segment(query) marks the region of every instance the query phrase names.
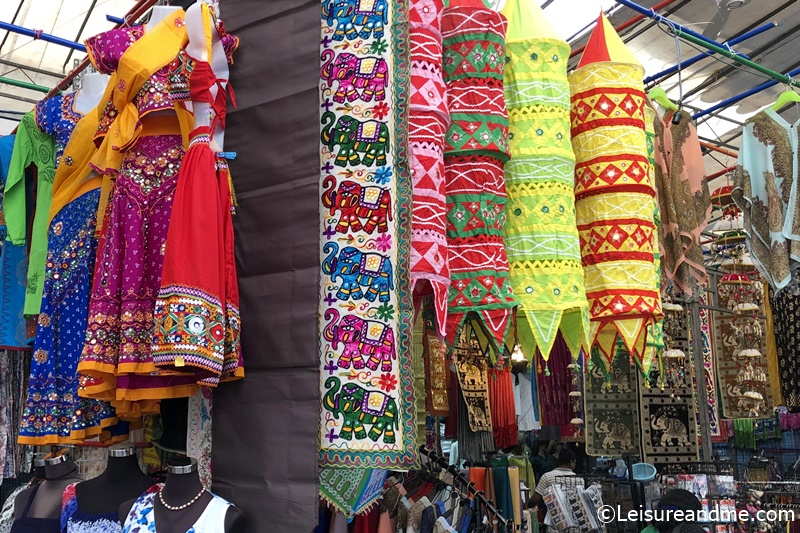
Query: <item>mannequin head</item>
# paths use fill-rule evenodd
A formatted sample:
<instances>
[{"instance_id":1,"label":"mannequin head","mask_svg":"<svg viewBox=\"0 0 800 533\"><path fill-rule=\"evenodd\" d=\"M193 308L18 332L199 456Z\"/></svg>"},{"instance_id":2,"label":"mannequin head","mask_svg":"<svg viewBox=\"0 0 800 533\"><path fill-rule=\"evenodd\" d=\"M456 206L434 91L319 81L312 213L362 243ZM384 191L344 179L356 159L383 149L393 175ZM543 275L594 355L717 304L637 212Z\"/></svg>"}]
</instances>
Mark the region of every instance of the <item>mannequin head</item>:
<instances>
[{"instance_id":1,"label":"mannequin head","mask_svg":"<svg viewBox=\"0 0 800 533\"><path fill-rule=\"evenodd\" d=\"M45 459L45 478L48 480L61 479L77 472L77 465L70 457L66 450L63 450Z\"/></svg>"}]
</instances>

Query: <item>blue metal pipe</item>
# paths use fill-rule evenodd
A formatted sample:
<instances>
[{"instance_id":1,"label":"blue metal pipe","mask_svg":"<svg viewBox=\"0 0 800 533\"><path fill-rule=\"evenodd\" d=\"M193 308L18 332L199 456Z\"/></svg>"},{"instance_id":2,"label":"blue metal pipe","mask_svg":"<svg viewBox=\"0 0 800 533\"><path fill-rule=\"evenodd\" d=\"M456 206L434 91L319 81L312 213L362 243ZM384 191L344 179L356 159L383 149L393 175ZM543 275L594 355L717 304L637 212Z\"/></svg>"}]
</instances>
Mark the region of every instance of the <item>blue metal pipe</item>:
<instances>
[{"instance_id":1,"label":"blue metal pipe","mask_svg":"<svg viewBox=\"0 0 800 533\"><path fill-rule=\"evenodd\" d=\"M0 29L4 29L16 33L47 42L63 46L86 53L86 47L82 44L67 40L47 33L43 33L16 25L0 21Z\"/></svg>"},{"instance_id":2,"label":"blue metal pipe","mask_svg":"<svg viewBox=\"0 0 800 533\"><path fill-rule=\"evenodd\" d=\"M113 23L120 25L124 24L125 20L121 18L111 15L106 15L106 20Z\"/></svg>"},{"instance_id":3,"label":"blue metal pipe","mask_svg":"<svg viewBox=\"0 0 800 533\"><path fill-rule=\"evenodd\" d=\"M681 69L686 68L714 54L714 51L706 51L682 62L663 71L644 79L644 84L647 85L661 79L671 75ZM730 47L745 41L780 25L776 22L770 22L758 28L756 28L738 37L725 42L722 45Z\"/></svg>"},{"instance_id":4,"label":"blue metal pipe","mask_svg":"<svg viewBox=\"0 0 800 533\"><path fill-rule=\"evenodd\" d=\"M759 85L736 96L729 98L691 116L695 120L710 114L720 109L730 106L746 98L779 84L779 82L774 80L770 80ZM791 71L786 74L789 77L800 75L800 67Z\"/></svg>"},{"instance_id":5,"label":"blue metal pipe","mask_svg":"<svg viewBox=\"0 0 800 533\"><path fill-rule=\"evenodd\" d=\"M652 10L639 5L629 0L614 0L618 3L646 16L658 22L662 22L671 26L683 33L712 45L725 49L725 45L720 43L692 30L674 22L667 18L657 13ZM746 59L751 59L743 54L730 50L732 52Z\"/></svg>"}]
</instances>

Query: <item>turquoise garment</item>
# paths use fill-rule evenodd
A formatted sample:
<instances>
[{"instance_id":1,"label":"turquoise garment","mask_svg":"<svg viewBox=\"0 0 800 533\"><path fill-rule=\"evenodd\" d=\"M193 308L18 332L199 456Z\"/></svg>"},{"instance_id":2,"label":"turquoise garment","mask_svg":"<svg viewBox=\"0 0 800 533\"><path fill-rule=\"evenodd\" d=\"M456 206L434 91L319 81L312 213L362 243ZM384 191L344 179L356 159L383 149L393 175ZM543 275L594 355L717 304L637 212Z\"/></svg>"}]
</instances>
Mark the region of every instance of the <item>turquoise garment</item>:
<instances>
[{"instance_id":1,"label":"turquoise garment","mask_svg":"<svg viewBox=\"0 0 800 533\"><path fill-rule=\"evenodd\" d=\"M745 125L734 178L733 199L743 212L748 245L754 261L763 277L776 292L787 286L791 280L793 271L800 266L800 209L796 208L798 189L798 169L797 160L799 148L797 124L792 125L771 109L767 109L748 120Z\"/></svg>"},{"instance_id":2,"label":"turquoise garment","mask_svg":"<svg viewBox=\"0 0 800 533\"><path fill-rule=\"evenodd\" d=\"M0 254L0 348L18 349L28 347L26 331L26 321L23 315L27 269L27 253L25 245L14 245L9 238L4 216L0 220L0 240L2 244L2 250ZM15 139L15 135L0 136L0 176L4 187L7 180Z\"/></svg>"}]
</instances>

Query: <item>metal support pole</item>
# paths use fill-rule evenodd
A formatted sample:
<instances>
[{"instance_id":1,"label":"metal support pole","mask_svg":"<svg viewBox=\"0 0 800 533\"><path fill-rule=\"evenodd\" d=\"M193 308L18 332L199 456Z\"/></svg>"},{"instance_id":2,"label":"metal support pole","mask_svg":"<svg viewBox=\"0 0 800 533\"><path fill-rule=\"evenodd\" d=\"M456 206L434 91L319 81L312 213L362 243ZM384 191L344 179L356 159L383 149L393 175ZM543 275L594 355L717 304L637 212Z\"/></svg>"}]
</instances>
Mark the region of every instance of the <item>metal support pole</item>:
<instances>
[{"instance_id":1,"label":"metal support pole","mask_svg":"<svg viewBox=\"0 0 800 533\"><path fill-rule=\"evenodd\" d=\"M43 86L20 80L4 77L0 77L0 84L4 84L18 87L40 92L47 93L51 90L49 89L51 88Z\"/></svg>"},{"instance_id":2,"label":"metal support pole","mask_svg":"<svg viewBox=\"0 0 800 533\"><path fill-rule=\"evenodd\" d=\"M36 40L41 40L66 47L83 52L86 52L86 47L82 44L71 41L49 34L41 32L37 30L33 30L16 25L0 21L0 29L4 29L19 34L34 38Z\"/></svg>"},{"instance_id":3,"label":"metal support pole","mask_svg":"<svg viewBox=\"0 0 800 533\"><path fill-rule=\"evenodd\" d=\"M710 114L720 109L725 108L757 93L761 92L778 84L780 81L771 80L763 83L734 97L729 98L693 115L692 118L695 120ZM800 74L800 67L791 71L787 72L785 76L791 78Z\"/></svg>"},{"instance_id":4,"label":"metal support pole","mask_svg":"<svg viewBox=\"0 0 800 533\"><path fill-rule=\"evenodd\" d=\"M663 78L671 75L681 69L686 68L714 54L712 51L706 51L654 75L644 79L644 84L648 85L657 81ZM729 47L733 46L747 40L780 25L776 22L770 22L760 27L750 31L736 38L726 41L721 45Z\"/></svg>"},{"instance_id":5,"label":"metal support pole","mask_svg":"<svg viewBox=\"0 0 800 533\"><path fill-rule=\"evenodd\" d=\"M674 22L650 9L644 7L629 0L615 0L616 2L656 21L665 23L675 29L676 33L688 40L715 52L723 51L728 54L744 58L748 57L724 47L723 45L701 34Z\"/></svg>"},{"instance_id":6,"label":"metal support pole","mask_svg":"<svg viewBox=\"0 0 800 533\"><path fill-rule=\"evenodd\" d=\"M694 296L689 304L692 340L691 341L691 350L697 390L699 413L699 428L702 453L701 460L710 461L713 457L709 416L709 407L707 386L702 343L702 333L699 319L700 313L700 304L699 297Z\"/></svg>"}]
</instances>

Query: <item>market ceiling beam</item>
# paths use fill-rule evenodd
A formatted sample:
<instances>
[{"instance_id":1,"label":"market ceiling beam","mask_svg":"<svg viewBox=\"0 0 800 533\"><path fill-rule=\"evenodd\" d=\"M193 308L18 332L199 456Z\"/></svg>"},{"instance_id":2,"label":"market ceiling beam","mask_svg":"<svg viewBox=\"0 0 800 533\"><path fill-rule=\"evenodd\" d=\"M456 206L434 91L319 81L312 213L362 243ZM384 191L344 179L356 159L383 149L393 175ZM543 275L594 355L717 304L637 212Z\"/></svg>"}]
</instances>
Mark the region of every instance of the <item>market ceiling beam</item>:
<instances>
[{"instance_id":1,"label":"market ceiling beam","mask_svg":"<svg viewBox=\"0 0 800 533\"><path fill-rule=\"evenodd\" d=\"M59 78L63 78L63 73L59 73L51 71L44 70L39 68L33 67L16 62L4 59L0 59L0 64L12 67L16 69L27 71L43 75Z\"/></svg>"},{"instance_id":2,"label":"market ceiling beam","mask_svg":"<svg viewBox=\"0 0 800 533\"><path fill-rule=\"evenodd\" d=\"M36 100L8 93L0 92L0 98L7 98L27 103L35 104L39 102Z\"/></svg>"},{"instance_id":3,"label":"market ceiling beam","mask_svg":"<svg viewBox=\"0 0 800 533\"><path fill-rule=\"evenodd\" d=\"M12 23L15 23L25 0L19 0L15 13L11 20ZM7 31L3 38L2 42L0 42L0 52L7 41L7 40L10 35L11 31Z\"/></svg>"},{"instance_id":4,"label":"market ceiling beam","mask_svg":"<svg viewBox=\"0 0 800 533\"><path fill-rule=\"evenodd\" d=\"M75 38L78 42L92 13L98 0L93 0L83 20ZM61 69L65 69L72 57L74 50L70 50L64 63Z\"/></svg>"}]
</instances>

